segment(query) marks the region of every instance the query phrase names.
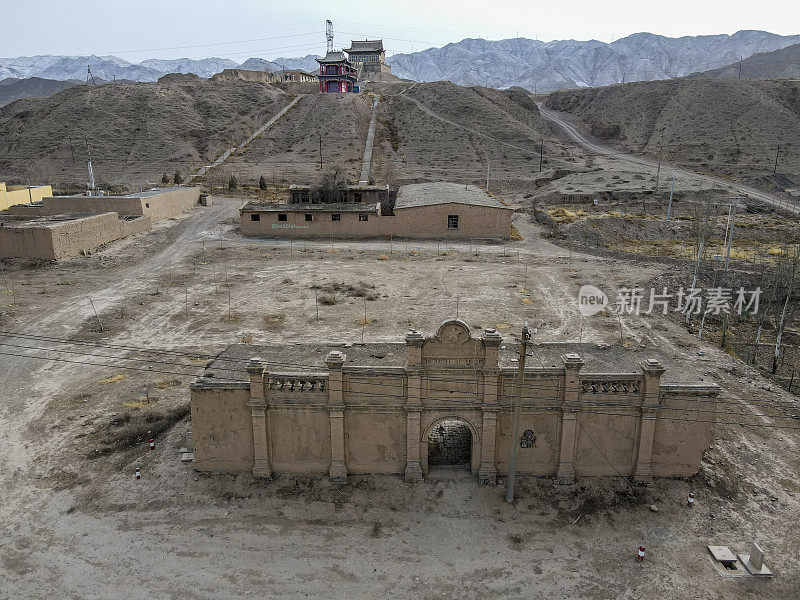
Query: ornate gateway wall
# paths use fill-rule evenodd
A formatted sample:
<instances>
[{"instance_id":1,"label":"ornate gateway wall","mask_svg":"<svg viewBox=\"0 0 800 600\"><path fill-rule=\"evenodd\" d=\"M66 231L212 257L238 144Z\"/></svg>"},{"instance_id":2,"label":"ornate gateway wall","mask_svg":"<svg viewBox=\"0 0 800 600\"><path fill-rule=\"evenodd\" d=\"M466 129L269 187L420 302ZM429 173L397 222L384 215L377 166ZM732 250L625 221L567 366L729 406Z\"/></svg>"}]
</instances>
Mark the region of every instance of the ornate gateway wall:
<instances>
[{"instance_id":1,"label":"ornate gateway wall","mask_svg":"<svg viewBox=\"0 0 800 600\"><path fill-rule=\"evenodd\" d=\"M420 480L429 470L429 451L435 468L468 469L483 483L491 483L508 468L512 405L517 385L515 367L501 359L502 338L495 330L485 330L480 338L473 337L465 323L453 319L442 324L434 336L428 338L413 330L406 335L405 344L383 345L372 356L405 354L405 360L373 365L351 364L341 349L328 352L323 370L311 371L301 362L296 370L282 370L284 363L266 358L251 358L254 352L270 353L271 349L237 345L219 357L191 386L191 408L196 469L207 471L246 472L269 478L273 473L326 473L338 480L350 473L402 473L408 481ZM523 385L518 467L522 473L556 476L567 482L577 476L627 475L646 482L654 476L685 477L697 472L703 451L712 443L717 385L666 385L659 383L665 368L655 359L641 361L638 372L582 374L583 360L576 352L565 352L558 366L526 369ZM246 374L234 365L247 361ZM216 376L218 371L226 371L225 379ZM353 347L354 354L367 352Z\"/></svg>"}]
</instances>

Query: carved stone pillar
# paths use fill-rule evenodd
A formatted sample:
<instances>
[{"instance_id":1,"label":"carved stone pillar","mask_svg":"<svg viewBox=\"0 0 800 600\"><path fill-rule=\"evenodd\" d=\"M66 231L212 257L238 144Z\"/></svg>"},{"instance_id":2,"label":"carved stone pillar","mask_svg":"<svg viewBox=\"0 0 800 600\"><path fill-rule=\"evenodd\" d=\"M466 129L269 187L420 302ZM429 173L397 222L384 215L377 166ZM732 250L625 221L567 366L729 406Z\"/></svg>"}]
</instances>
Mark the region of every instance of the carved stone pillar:
<instances>
[{"instance_id":1,"label":"carved stone pillar","mask_svg":"<svg viewBox=\"0 0 800 600\"><path fill-rule=\"evenodd\" d=\"M572 483L575 477L574 462L574 456L577 437L577 412L580 408L580 386L579 371L585 363L578 354L568 353L561 357L565 367L564 392L562 407L561 429L559 459L556 476L561 483Z\"/></svg>"},{"instance_id":2,"label":"carved stone pillar","mask_svg":"<svg viewBox=\"0 0 800 600\"><path fill-rule=\"evenodd\" d=\"M422 370L422 345L425 338L415 330L410 330L405 337L408 360L406 367L407 379L407 393L405 405L407 424L407 459L405 471L405 481L410 482L416 482L422 480L422 471L420 462L421 428L421 412L423 407L421 400Z\"/></svg>"},{"instance_id":3,"label":"carved stone pillar","mask_svg":"<svg viewBox=\"0 0 800 600\"><path fill-rule=\"evenodd\" d=\"M252 472L255 477L267 478L271 477L271 470L269 460L269 447L267 431L267 419L266 412L267 404L264 394L264 380L266 369L260 358L253 358L246 367L250 380L250 398L248 405L251 409L254 452L254 464Z\"/></svg>"},{"instance_id":4,"label":"carved stone pillar","mask_svg":"<svg viewBox=\"0 0 800 600\"><path fill-rule=\"evenodd\" d=\"M492 408L487 406L483 406L482 433L483 437L482 446L481 462L478 475L479 482L485 485L496 483L497 471L495 461L496 435L497 407Z\"/></svg>"},{"instance_id":5,"label":"carved stone pillar","mask_svg":"<svg viewBox=\"0 0 800 600\"><path fill-rule=\"evenodd\" d=\"M338 351L331 351L326 358L326 362L329 372L328 390L329 396L328 404L330 428L331 466L328 474L332 480L339 481L346 479L347 471L345 460L344 404L343 393L343 377L342 368L347 356Z\"/></svg>"},{"instance_id":6,"label":"carved stone pillar","mask_svg":"<svg viewBox=\"0 0 800 600\"><path fill-rule=\"evenodd\" d=\"M653 480L652 465L652 451L656 421L660 400L659 396L660 378L666 369L655 359L648 359L641 363L643 374L644 385L642 402L640 414L640 423L636 465L634 475L636 481L652 484Z\"/></svg>"},{"instance_id":7,"label":"carved stone pillar","mask_svg":"<svg viewBox=\"0 0 800 600\"><path fill-rule=\"evenodd\" d=\"M497 472L495 459L496 441L497 417L499 406L498 398L500 377L499 362L499 347L503 339L495 329L485 329L482 338L485 348L485 359L483 373L484 390L482 408L482 433L481 462L478 475L479 482L483 484L496 484Z\"/></svg>"}]
</instances>

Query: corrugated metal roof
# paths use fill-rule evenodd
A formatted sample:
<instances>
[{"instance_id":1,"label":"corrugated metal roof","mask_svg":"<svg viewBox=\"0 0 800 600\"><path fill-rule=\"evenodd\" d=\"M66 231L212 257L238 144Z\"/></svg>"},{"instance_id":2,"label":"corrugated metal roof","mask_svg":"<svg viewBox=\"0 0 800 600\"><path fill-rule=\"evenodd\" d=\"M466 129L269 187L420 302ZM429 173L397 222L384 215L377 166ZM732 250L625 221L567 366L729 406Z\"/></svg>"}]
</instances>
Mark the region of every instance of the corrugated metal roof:
<instances>
[{"instance_id":1,"label":"corrugated metal roof","mask_svg":"<svg viewBox=\"0 0 800 600\"><path fill-rule=\"evenodd\" d=\"M446 182L433 182L429 183L413 184L400 186L395 205L395 210L414 207L435 205L451 203L465 204L512 210L511 208L489 195L483 190L473 185L468 185Z\"/></svg>"}]
</instances>

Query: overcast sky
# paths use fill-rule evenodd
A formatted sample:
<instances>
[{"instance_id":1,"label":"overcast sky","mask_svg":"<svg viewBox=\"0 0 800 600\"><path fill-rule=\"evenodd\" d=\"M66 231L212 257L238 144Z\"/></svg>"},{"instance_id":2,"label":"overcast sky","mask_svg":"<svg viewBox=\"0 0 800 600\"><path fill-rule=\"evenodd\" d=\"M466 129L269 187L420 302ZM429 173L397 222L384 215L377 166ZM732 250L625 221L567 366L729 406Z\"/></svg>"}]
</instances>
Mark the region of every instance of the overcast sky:
<instances>
[{"instance_id":1,"label":"overcast sky","mask_svg":"<svg viewBox=\"0 0 800 600\"><path fill-rule=\"evenodd\" d=\"M671 36L729 33L742 29L759 29L781 34L800 34L800 3L788 1L741 2L734 0L675 0L668 2L577 0L566 2L459 0L401 0L389 3L378 0L282 0L0 0L3 25L0 35L0 57L42 54L112 54L136 63L147 58L227 57L240 62L251 56L270 58L325 53L324 22L327 17L333 21L336 48L349 45L350 39L381 37L389 54L416 51L474 36L495 40L519 36L543 40L567 39L611 41L641 31Z\"/></svg>"}]
</instances>

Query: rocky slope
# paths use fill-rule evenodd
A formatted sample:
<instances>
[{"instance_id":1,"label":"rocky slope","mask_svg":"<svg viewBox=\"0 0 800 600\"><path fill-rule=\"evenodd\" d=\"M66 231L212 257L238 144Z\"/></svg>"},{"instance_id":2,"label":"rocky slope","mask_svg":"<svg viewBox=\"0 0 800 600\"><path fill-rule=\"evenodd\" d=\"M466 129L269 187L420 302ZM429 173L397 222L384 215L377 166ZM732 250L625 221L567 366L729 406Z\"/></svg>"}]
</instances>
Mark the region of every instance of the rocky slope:
<instances>
[{"instance_id":1,"label":"rocky slope","mask_svg":"<svg viewBox=\"0 0 800 600\"><path fill-rule=\"evenodd\" d=\"M178 169L185 176L193 169L203 165L246 137L290 101L290 95L268 84L253 81L231 80L205 81L193 75L167 75L157 82L98 86L75 86L44 99L21 99L0 108L0 181L45 182L56 184L82 185L86 177L87 141L91 149L95 175L102 186L124 185L135 187L148 181L159 181L164 171L171 175Z\"/></svg>"},{"instance_id":2,"label":"rocky slope","mask_svg":"<svg viewBox=\"0 0 800 600\"><path fill-rule=\"evenodd\" d=\"M762 52L745 59L723 67L704 72L692 74L690 77L724 78L763 79L800 78L800 43L794 45L770 52Z\"/></svg>"},{"instance_id":3,"label":"rocky slope","mask_svg":"<svg viewBox=\"0 0 800 600\"><path fill-rule=\"evenodd\" d=\"M629 151L657 156L663 147L664 161L673 161L698 171L722 175L770 187L791 187L790 179L800 172L800 81L765 80L691 79L684 78L668 81L635 83L601 88L554 92L546 101L546 107L572 114L593 136ZM779 145L777 177L772 177Z\"/></svg>"},{"instance_id":4,"label":"rocky slope","mask_svg":"<svg viewBox=\"0 0 800 600\"><path fill-rule=\"evenodd\" d=\"M42 98L50 96L66 88L83 83L76 80L69 80L65 81L44 79L34 77L22 79L16 78L9 78L0 80L0 107L20 98Z\"/></svg>"}]
</instances>

